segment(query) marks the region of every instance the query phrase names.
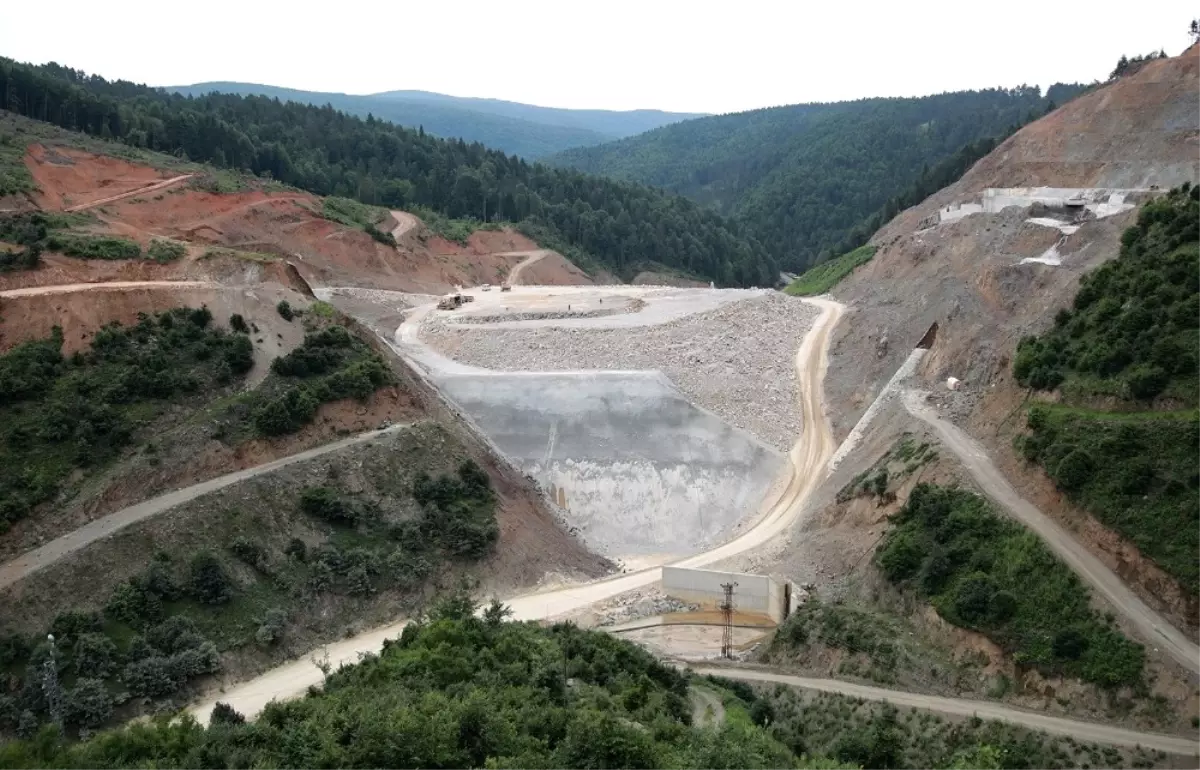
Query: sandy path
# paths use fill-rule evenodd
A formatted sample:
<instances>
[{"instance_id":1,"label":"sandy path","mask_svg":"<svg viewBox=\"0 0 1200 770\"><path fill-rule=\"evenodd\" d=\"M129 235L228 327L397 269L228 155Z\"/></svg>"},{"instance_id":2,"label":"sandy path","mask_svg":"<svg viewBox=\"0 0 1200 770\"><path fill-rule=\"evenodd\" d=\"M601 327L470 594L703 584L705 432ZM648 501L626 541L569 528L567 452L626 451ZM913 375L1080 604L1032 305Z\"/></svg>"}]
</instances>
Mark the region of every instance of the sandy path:
<instances>
[{"instance_id":1,"label":"sandy path","mask_svg":"<svg viewBox=\"0 0 1200 770\"><path fill-rule=\"evenodd\" d=\"M398 210L391 210L390 213L397 222L397 226L391 231L391 235L398 240L407 233L419 225L420 221L416 216L410 213Z\"/></svg>"},{"instance_id":2,"label":"sandy path","mask_svg":"<svg viewBox=\"0 0 1200 770\"><path fill-rule=\"evenodd\" d=\"M136 196L151 193L172 186L180 182L191 178L193 174L185 174L128 192L65 208L64 212L77 212Z\"/></svg>"},{"instance_id":3,"label":"sandy path","mask_svg":"<svg viewBox=\"0 0 1200 770\"><path fill-rule=\"evenodd\" d=\"M507 254L503 254L500 256L524 254L525 256L522 262L513 267L508 276L506 282L510 285L514 285L519 283L521 274L524 269L548 256L552 252L548 250L537 250L529 252L514 252Z\"/></svg>"},{"instance_id":4,"label":"sandy path","mask_svg":"<svg viewBox=\"0 0 1200 770\"><path fill-rule=\"evenodd\" d=\"M1098 743L1150 749L1186 756L1195 756L1199 753L1196 739L1133 731L1104 724L1070 720L1002 706L993 702L950 698L911 693L827 679L806 678L755 670L720 667L693 667L693 672L702 675L712 675L746 681L776 683L799 688L839 694L875 701L885 701L893 705L934 711L951 715L1003 721L1050 733Z\"/></svg>"},{"instance_id":5,"label":"sandy path","mask_svg":"<svg viewBox=\"0 0 1200 770\"><path fill-rule=\"evenodd\" d=\"M693 725L701 727L711 727L718 728L725 722L725 710L723 704L716 694L704 687L693 686L688 689L692 707Z\"/></svg>"},{"instance_id":6,"label":"sandy path","mask_svg":"<svg viewBox=\"0 0 1200 770\"><path fill-rule=\"evenodd\" d=\"M821 299L805 299L822 310L799 347L795 358L804 429L790 453L786 476L766 501L754 524L736 538L712 550L675 562L677 566L703 567L758 548L781 537L798 519L807 496L825 475L824 468L835 448L831 430L823 411L823 381L828 362L828 341L845 308L837 302ZM661 581L661 565L585 584L506 599L515 620L537 620L561 616L623 593ZM322 674L309 658L290 662L202 701L189 711L204 724L217 700L228 704L246 716L256 716L271 700L295 697L322 681ZM321 652L335 669L340 665L355 663L362 654L377 654L386 639L397 637L408 621L400 621L330 645ZM418 346L415 323L408 323L396 331L396 341L411 349Z\"/></svg>"},{"instance_id":7,"label":"sandy path","mask_svg":"<svg viewBox=\"0 0 1200 770\"><path fill-rule=\"evenodd\" d=\"M1192 672L1200 673L1200 649L1167 621L1156 613L1095 556L1076 541L1055 522L1019 495L992 463L981 445L956 426L942 418L925 403L923 392L905 391L902 401L909 412L932 427L946 447L958 457L987 497L997 503L1036 534L1079 576L1112 603L1119 612L1138 629L1145 642L1156 649L1162 649Z\"/></svg>"},{"instance_id":8,"label":"sandy path","mask_svg":"<svg viewBox=\"0 0 1200 770\"><path fill-rule=\"evenodd\" d=\"M228 288L216 283L205 281L116 281L112 282L85 283L21 288L0 291L0 297L15 297L48 295L100 290L118 290L142 288L175 288L190 289L213 288Z\"/></svg>"},{"instance_id":9,"label":"sandy path","mask_svg":"<svg viewBox=\"0 0 1200 770\"><path fill-rule=\"evenodd\" d=\"M254 467L222 476L150 499L95 520L38 548L0 566L0 590L74 552L135 523L164 512L174 507L236 483L332 452L377 438L409 426L411 423L401 423L379 430L367 432Z\"/></svg>"}]
</instances>

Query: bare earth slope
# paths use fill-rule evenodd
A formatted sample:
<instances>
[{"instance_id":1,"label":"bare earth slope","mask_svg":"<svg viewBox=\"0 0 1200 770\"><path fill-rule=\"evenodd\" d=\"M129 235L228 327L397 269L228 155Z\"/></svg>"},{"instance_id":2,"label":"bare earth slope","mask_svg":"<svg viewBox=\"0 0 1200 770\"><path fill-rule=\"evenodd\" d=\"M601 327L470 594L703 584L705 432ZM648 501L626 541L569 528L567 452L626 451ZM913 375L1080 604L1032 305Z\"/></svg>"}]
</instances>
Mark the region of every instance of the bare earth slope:
<instances>
[{"instance_id":1,"label":"bare earth slope","mask_svg":"<svg viewBox=\"0 0 1200 770\"><path fill-rule=\"evenodd\" d=\"M1135 73L1082 96L1009 138L955 183L892 220L875 235L876 257L835 287L833 294L848 305L847 320L836 332L827 387L836 435L843 438L934 322L938 324L936 341L914 375L925 387L942 391L948 416L982 443L999 469L1022 496L1067 529L1154 608L1195 639L1198 606L1173 581L1129 544L1071 505L1042 474L1016 458L1011 438L1023 425L1024 390L1011 379L1011 360L1020 337L1046 329L1058 309L1070 305L1082 274L1118 255L1121 232L1137 218L1135 206L1116 206L1102 216L1083 214L1065 205L1046 211L1028 204L932 222L949 207L983 201L988 188L1107 188L1091 195L1100 202L1135 204L1171 185L1200 181L1200 47L1194 46L1179 57L1153 61ZM962 380L961 391L947 394L944 382L951 376ZM1048 215L1056 216L1064 226L1074 217L1076 227L1058 228ZM1055 256L1047 265L1027 260L1044 258L1053 247Z\"/></svg>"}]
</instances>

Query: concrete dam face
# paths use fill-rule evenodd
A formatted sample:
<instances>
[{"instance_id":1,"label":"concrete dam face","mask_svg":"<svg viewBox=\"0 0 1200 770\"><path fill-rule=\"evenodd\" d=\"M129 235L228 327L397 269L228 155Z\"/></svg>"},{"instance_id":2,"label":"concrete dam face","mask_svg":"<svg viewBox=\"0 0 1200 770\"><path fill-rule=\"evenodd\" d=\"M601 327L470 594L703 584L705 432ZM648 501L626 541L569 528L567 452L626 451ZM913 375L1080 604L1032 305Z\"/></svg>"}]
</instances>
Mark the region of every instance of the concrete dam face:
<instances>
[{"instance_id":1,"label":"concrete dam face","mask_svg":"<svg viewBox=\"0 0 1200 770\"><path fill-rule=\"evenodd\" d=\"M724 538L745 516L752 515L785 462L784 456L712 414L693 405L659 372L593 372L445 374L437 377L438 385L522 471L538 480L591 547L614 557L693 552Z\"/></svg>"}]
</instances>

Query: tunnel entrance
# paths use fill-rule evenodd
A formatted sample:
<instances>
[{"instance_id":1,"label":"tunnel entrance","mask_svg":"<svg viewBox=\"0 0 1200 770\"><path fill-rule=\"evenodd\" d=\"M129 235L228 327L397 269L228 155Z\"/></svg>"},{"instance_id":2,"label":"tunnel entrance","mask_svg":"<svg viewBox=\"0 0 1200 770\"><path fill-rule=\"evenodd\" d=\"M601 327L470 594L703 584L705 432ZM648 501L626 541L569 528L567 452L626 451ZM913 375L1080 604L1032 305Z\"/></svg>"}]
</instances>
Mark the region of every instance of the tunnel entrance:
<instances>
[{"instance_id":1,"label":"tunnel entrance","mask_svg":"<svg viewBox=\"0 0 1200 770\"><path fill-rule=\"evenodd\" d=\"M934 321L924 335L916 345L916 349L931 349L935 341L938 329L938 323Z\"/></svg>"}]
</instances>

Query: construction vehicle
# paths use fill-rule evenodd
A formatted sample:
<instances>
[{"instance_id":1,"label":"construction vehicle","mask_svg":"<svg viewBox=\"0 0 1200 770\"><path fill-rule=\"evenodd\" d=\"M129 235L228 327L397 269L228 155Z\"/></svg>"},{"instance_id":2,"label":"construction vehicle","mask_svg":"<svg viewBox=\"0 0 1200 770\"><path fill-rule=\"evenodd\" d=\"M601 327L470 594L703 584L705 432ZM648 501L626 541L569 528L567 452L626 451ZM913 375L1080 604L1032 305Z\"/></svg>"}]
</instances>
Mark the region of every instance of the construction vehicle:
<instances>
[{"instance_id":1,"label":"construction vehicle","mask_svg":"<svg viewBox=\"0 0 1200 770\"><path fill-rule=\"evenodd\" d=\"M492 285L485 283L480 286L480 290L486 292L486 291L490 291Z\"/></svg>"},{"instance_id":2,"label":"construction vehicle","mask_svg":"<svg viewBox=\"0 0 1200 770\"><path fill-rule=\"evenodd\" d=\"M512 288L509 284L506 283L501 285L500 290L502 292L510 292Z\"/></svg>"},{"instance_id":3,"label":"construction vehicle","mask_svg":"<svg viewBox=\"0 0 1200 770\"><path fill-rule=\"evenodd\" d=\"M455 310L469 300L461 294L456 293L445 296L441 299L437 305L437 309L442 310Z\"/></svg>"}]
</instances>

